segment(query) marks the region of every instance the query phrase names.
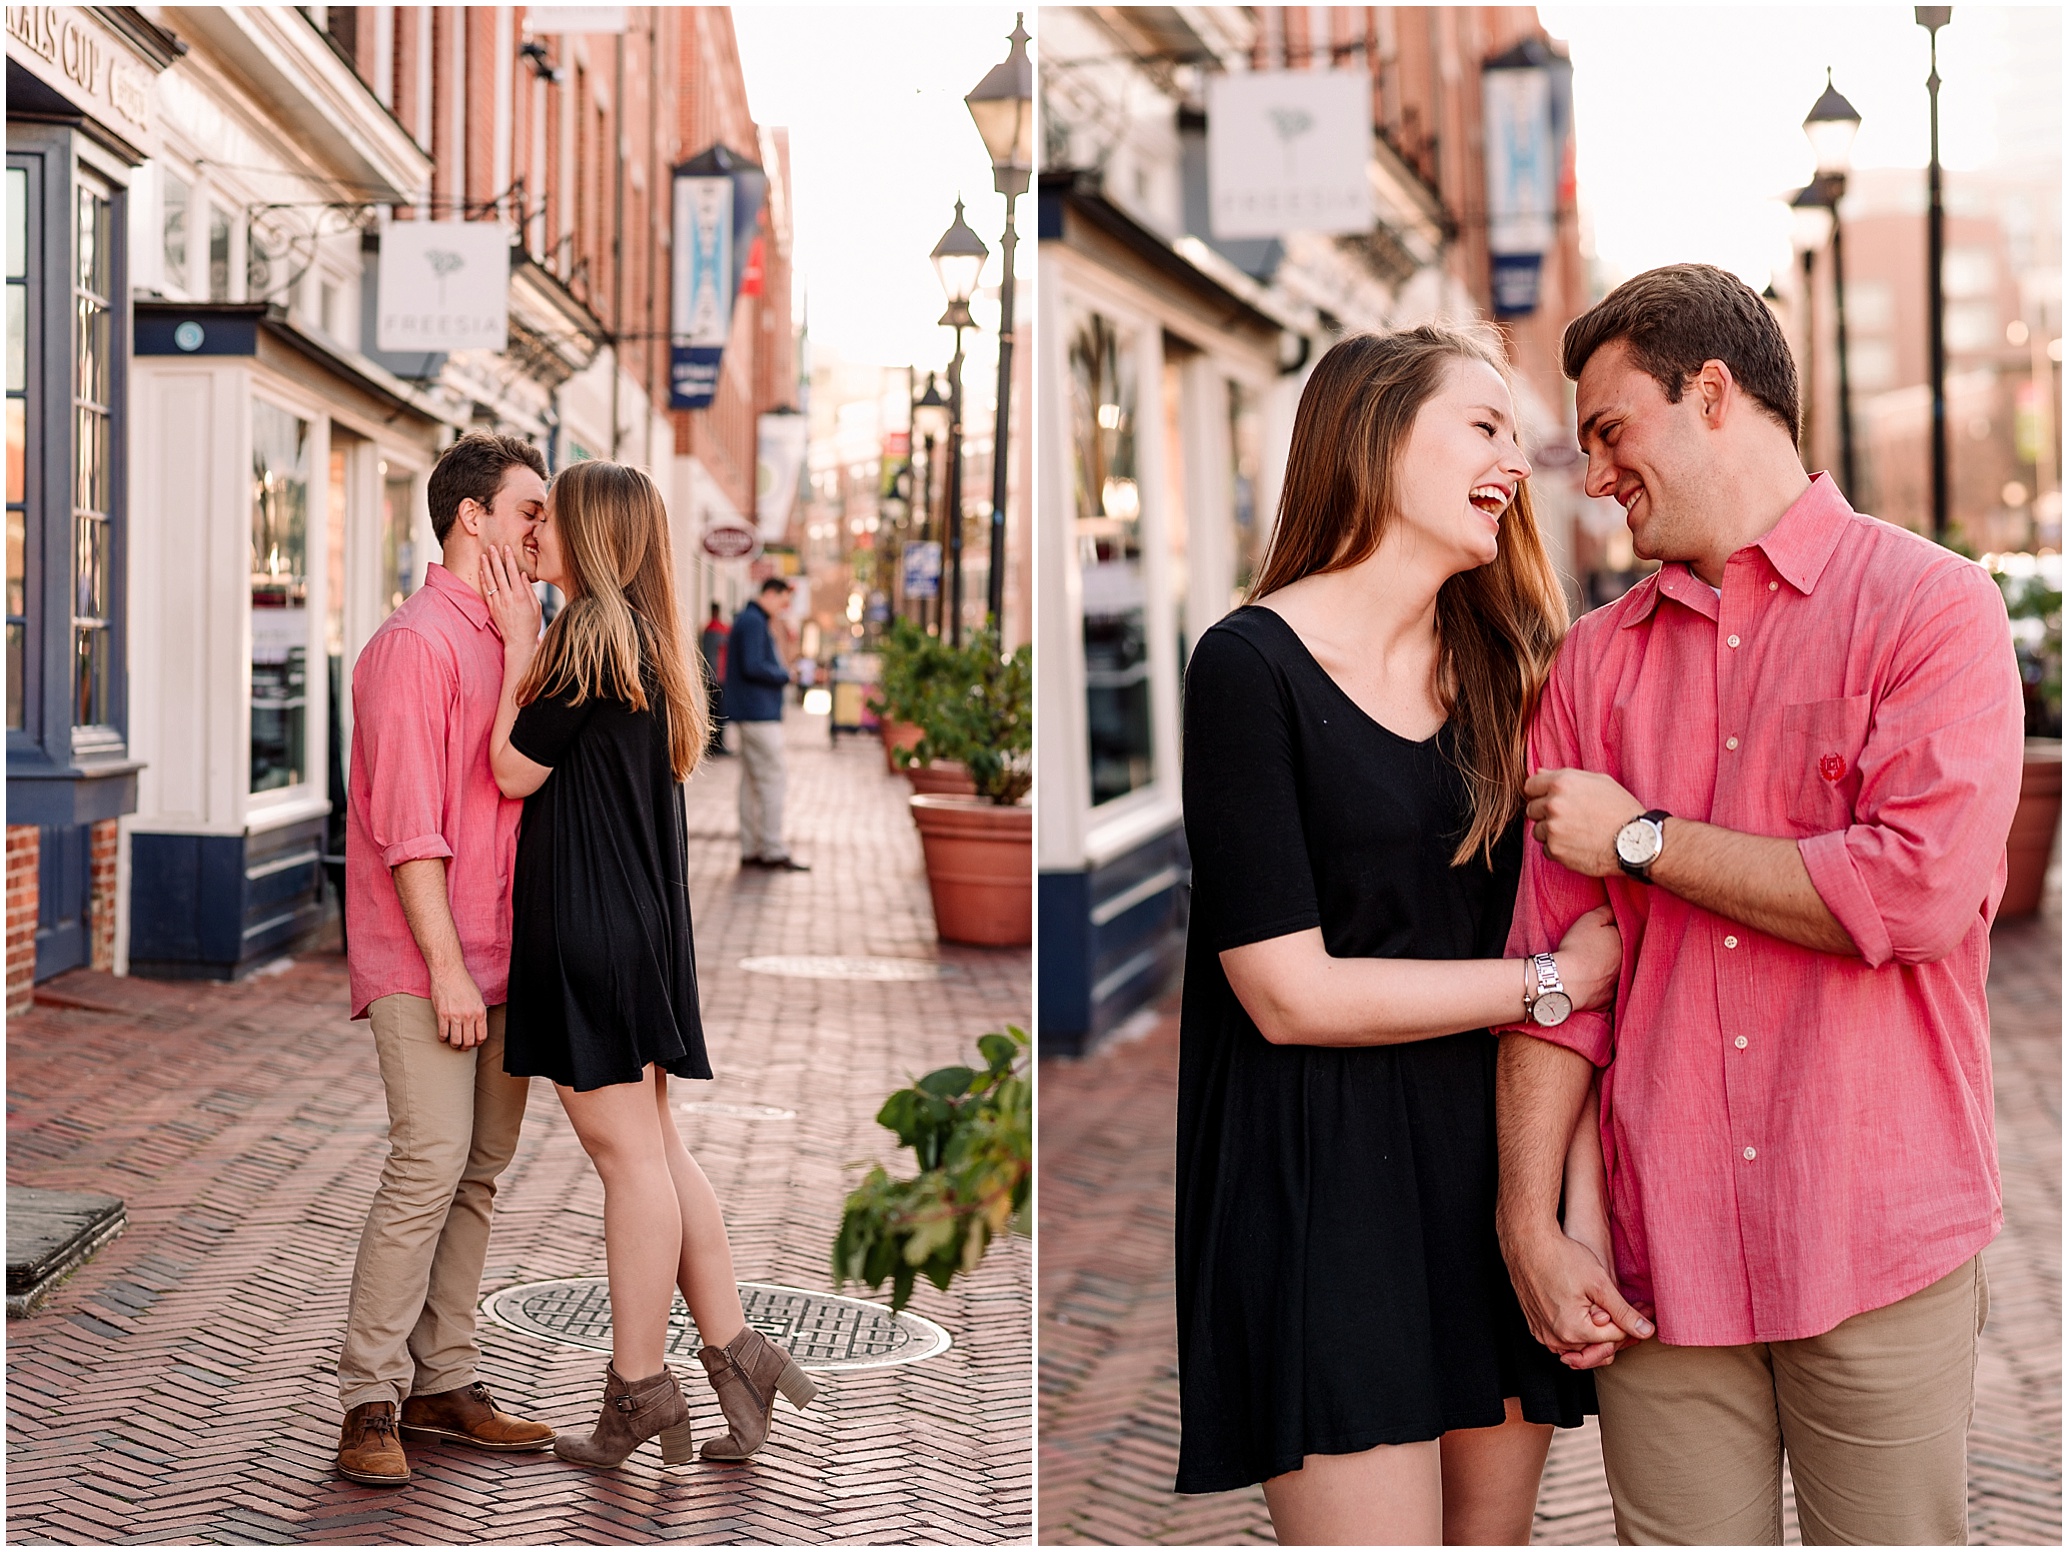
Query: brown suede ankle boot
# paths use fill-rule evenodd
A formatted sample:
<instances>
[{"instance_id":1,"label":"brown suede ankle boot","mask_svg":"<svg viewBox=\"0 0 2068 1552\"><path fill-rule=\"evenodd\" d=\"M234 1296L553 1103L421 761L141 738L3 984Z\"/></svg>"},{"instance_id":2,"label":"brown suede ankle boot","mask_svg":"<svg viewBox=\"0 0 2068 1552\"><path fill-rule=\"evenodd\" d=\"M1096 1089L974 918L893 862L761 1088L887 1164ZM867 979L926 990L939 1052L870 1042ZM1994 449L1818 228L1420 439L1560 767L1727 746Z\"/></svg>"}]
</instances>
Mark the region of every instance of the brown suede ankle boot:
<instances>
[{"instance_id":1,"label":"brown suede ankle boot","mask_svg":"<svg viewBox=\"0 0 2068 1552\"><path fill-rule=\"evenodd\" d=\"M612 1366L607 1364L602 1410L590 1438L582 1439L567 1433L558 1434L552 1448L559 1459L588 1466L614 1469L647 1439L659 1435L664 1465L684 1464L692 1458L693 1440L687 1405L675 1376L665 1368L659 1374L634 1383L625 1381Z\"/></svg>"},{"instance_id":2,"label":"brown suede ankle boot","mask_svg":"<svg viewBox=\"0 0 2068 1552\"><path fill-rule=\"evenodd\" d=\"M351 1481L384 1486L406 1484L412 1475L396 1430L395 1407L392 1402L368 1402L351 1408L345 1416L336 1461L338 1473Z\"/></svg>"},{"instance_id":3,"label":"brown suede ankle boot","mask_svg":"<svg viewBox=\"0 0 2068 1552\"><path fill-rule=\"evenodd\" d=\"M818 1387L787 1352L749 1325L722 1349L706 1345L698 1353L713 1386L730 1432L705 1443L700 1454L705 1460L732 1461L747 1459L763 1446L769 1431L775 1396L778 1390L800 1410L811 1403Z\"/></svg>"}]
</instances>

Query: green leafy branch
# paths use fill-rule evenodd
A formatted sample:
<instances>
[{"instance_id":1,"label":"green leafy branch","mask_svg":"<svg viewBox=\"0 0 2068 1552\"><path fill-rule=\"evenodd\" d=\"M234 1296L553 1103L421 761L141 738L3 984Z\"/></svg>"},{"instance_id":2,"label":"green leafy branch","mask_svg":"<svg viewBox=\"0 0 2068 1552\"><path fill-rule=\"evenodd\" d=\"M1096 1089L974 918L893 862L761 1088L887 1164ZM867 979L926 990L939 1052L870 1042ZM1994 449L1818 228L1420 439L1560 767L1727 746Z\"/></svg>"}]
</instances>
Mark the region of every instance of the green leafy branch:
<instances>
[{"instance_id":1,"label":"green leafy branch","mask_svg":"<svg viewBox=\"0 0 2068 1552\"><path fill-rule=\"evenodd\" d=\"M881 1165L873 1167L848 1199L831 1255L836 1285L858 1280L875 1292L890 1282L892 1309L904 1308L920 1275L945 1292L956 1275L976 1269L993 1239L1017 1223L1023 1229L1031 1188L1032 1093L1026 1060L1028 1036L1016 1026L1003 1033L986 1033L976 1042L985 1067L952 1066L939 1069L888 1096L876 1119L916 1156L921 1172L911 1179L893 1179Z\"/></svg>"}]
</instances>

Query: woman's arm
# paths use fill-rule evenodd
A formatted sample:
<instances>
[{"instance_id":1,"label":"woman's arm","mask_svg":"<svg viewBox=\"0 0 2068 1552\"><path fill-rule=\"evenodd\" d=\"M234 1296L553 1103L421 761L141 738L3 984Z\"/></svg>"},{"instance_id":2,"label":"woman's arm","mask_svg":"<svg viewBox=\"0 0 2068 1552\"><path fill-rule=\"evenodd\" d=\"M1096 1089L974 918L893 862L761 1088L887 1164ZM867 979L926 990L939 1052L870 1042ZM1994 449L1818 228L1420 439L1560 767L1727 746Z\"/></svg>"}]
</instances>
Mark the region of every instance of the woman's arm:
<instances>
[{"instance_id":1,"label":"woman's arm","mask_svg":"<svg viewBox=\"0 0 2068 1552\"><path fill-rule=\"evenodd\" d=\"M504 673L499 706L490 741L491 767L500 791L508 798L523 798L538 790L552 770L531 760L511 747L510 735L518 714L516 692L532 662L538 643L540 611L536 594L517 566L514 551L505 545L500 551L490 546L483 558L483 590L494 624L504 642Z\"/></svg>"},{"instance_id":2,"label":"woman's arm","mask_svg":"<svg viewBox=\"0 0 2068 1552\"><path fill-rule=\"evenodd\" d=\"M1281 1045L1362 1046L1411 1042L1511 1022L1522 1017L1524 991L1533 981L1527 960L1422 960L1331 957L1318 927L1224 950L1219 957L1232 989L1267 1041ZM1576 1008L1605 1006L1613 992L1622 948L1609 908L1601 907L1578 920L1556 953L1560 978Z\"/></svg>"}]
</instances>

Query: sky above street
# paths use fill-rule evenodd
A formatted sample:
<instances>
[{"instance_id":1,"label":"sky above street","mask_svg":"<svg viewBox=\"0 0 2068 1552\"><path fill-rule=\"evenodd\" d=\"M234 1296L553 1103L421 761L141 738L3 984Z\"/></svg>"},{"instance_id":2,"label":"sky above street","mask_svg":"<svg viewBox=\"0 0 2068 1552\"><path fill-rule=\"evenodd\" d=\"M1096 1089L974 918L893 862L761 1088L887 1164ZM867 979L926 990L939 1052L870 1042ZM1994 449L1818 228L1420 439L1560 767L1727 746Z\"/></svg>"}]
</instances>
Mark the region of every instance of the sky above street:
<instances>
[{"instance_id":1,"label":"sky above street","mask_svg":"<svg viewBox=\"0 0 2068 1552\"><path fill-rule=\"evenodd\" d=\"M1863 119L1852 157L1856 167L1924 168L1928 144L1928 38L1908 5L1725 7L1662 4L1620 7L1548 5L1538 11L1549 33L1569 43L1574 69L1577 175L1584 220L1610 282L1662 263L1701 260L1726 268L1758 286L1790 261L1790 220L1783 199L1810 179L1815 166L1800 124L1825 87L1825 68ZM1940 39L1942 162L1952 172L1986 165L2051 134L2058 157L2060 114L2060 9L1957 6Z\"/></svg>"},{"instance_id":2,"label":"sky above street","mask_svg":"<svg viewBox=\"0 0 2068 1552\"><path fill-rule=\"evenodd\" d=\"M935 326L947 303L928 256L953 220L957 195L967 200L966 219L992 253L982 285L998 284L1006 201L995 193L987 152L962 99L1008 53L1014 10L983 5L846 9L768 5L733 8L750 108L759 124L790 128L798 293L806 299L813 346L855 362L945 368L952 347L950 331ZM996 304L972 307L983 329L965 336L965 378L974 396L995 369ZM1023 238L1015 271L1023 275L1032 255L1033 201L1023 197L1016 210ZM1031 301L1023 282L1015 312L1023 316Z\"/></svg>"}]
</instances>

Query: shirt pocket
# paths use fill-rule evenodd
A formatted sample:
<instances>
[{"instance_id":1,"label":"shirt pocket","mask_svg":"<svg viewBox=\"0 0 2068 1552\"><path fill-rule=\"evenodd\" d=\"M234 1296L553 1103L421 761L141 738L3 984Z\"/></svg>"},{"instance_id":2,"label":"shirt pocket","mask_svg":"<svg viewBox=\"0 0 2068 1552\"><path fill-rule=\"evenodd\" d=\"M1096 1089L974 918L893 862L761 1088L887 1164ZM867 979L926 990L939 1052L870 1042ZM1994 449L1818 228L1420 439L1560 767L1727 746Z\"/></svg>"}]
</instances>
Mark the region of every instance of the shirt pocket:
<instances>
[{"instance_id":1,"label":"shirt pocket","mask_svg":"<svg viewBox=\"0 0 2068 1552\"><path fill-rule=\"evenodd\" d=\"M1786 705L1782 709L1781 763L1777 774L1787 820L1804 836L1842 830L1854 822L1860 783L1858 765L1872 712L1870 696L1858 695Z\"/></svg>"}]
</instances>

